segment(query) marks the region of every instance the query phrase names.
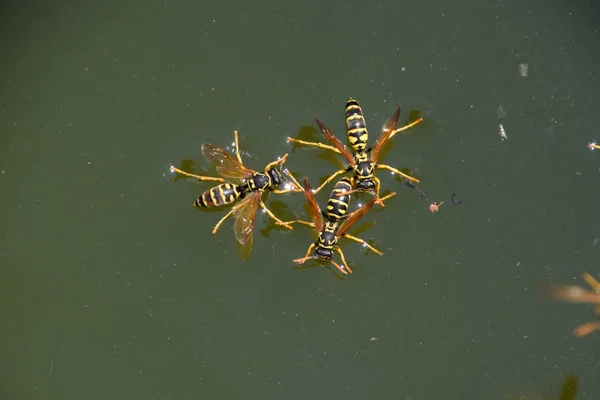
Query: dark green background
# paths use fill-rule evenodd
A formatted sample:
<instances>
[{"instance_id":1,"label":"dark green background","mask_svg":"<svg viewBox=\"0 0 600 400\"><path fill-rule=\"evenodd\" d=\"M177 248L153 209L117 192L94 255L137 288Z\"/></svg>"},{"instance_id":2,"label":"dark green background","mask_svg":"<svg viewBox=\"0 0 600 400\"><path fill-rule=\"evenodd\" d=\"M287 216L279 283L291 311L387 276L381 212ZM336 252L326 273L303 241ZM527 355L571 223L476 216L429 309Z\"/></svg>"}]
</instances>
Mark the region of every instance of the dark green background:
<instances>
[{"instance_id":1,"label":"dark green background","mask_svg":"<svg viewBox=\"0 0 600 400\"><path fill-rule=\"evenodd\" d=\"M594 316L590 307L551 303L543 294L548 283L582 284L581 272L600 273L597 215L600 157L585 146L600 135L598 2L536 1L307 1L217 2L141 1L24 2L2 8L0 78L0 227L0 398L5 399L403 399L420 400L541 399L551 394L569 372L581 377L580 398L600 397L599 333L576 340L571 329ZM210 231L223 213L202 213L190 205L210 185L173 177L168 168L191 158L195 171L208 170L199 148L202 142L229 147L234 129L239 129L246 163L256 170L289 151L288 168L317 182L337 167L320 151L290 147L285 138L314 127L315 114L342 138L344 102L352 95L362 104L373 141L398 102L405 107L400 121L407 122L410 109L419 109L427 122L393 139L384 161L417 175L430 199L448 202L434 215L416 193L382 172L383 189L399 192L384 210L375 210L363 220L372 228L359 233L386 253L379 258L348 242L342 247L356 274L342 283L325 269L293 270L291 260L303 255L313 236L302 226L290 233L273 228L261 213L258 219L253 253L246 263L237 259L231 221L214 238ZM287 218L306 216L302 195L269 198L274 209ZM500 141L498 123L504 123L509 140ZM449 202L452 191L465 203L457 207ZM528 77L518 74L522 63L528 63Z\"/></svg>"}]
</instances>

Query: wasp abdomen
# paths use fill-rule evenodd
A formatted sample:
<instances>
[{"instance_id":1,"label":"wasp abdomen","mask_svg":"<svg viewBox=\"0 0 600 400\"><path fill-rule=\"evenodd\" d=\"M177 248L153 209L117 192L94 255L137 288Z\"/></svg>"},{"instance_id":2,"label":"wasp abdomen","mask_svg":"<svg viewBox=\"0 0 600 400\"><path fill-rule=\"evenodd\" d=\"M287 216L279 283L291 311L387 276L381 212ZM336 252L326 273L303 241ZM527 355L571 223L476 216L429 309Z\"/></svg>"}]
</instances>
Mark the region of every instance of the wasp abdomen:
<instances>
[{"instance_id":1,"label":"wasp abdomen","mask_svg":"<svg viewBox=\"0 0 600 400\"><path fill-rule=\"evenodd\" d=\"M195 201L194 206L204 208L216 207L229 204L235 201L242 194L237 185L229 183L223 183L206 191Z\"/></svg>"},{"instance_id":2,"label":"wasp abdomen","mask_svg":"<svg viewBox=\"0 0 600 400\"><path fill-rule=\"evenodd\" d=\"M361 107L355 99L350 98L346 104L345 114L348 140L354 151L363 151L366 147L368 140L368 132L366 128L366 124Z\"/></svg>"},{"instance_id":3,"label":"wasp abdomen","mask_svg":"<svg viewBox=\"0 0 600 400\"><path fill-rule=\"evenodd\" d=\"M352 190L352 186L349 178L341 178L336 184L327 203L327 218L331 221L336 221L345 217L347 213L351 196L349 194Z\"/></svg>"}]
</instances>

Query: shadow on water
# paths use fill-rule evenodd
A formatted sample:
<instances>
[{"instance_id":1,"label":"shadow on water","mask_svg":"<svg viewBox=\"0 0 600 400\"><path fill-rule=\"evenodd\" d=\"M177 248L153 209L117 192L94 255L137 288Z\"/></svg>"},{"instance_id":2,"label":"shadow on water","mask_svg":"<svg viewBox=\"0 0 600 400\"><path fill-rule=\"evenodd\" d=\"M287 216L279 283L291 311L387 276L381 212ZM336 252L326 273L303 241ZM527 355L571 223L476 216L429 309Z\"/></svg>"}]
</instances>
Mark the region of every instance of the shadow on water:
<instances>
[{"instance_id":1,"label":"shadow on water","mask_svg":"<svg viewBox=\"0 0 600 400\"><path fill-rule=\"evenodd\" d=\"M418 129L426 124L429 120L425 119L417 125L405 130L407 131L400 132L389 140L386 145L381 152L379 157L379 161L384 161L388 154L396 145L395 141L402 136L406 135L410 135L418 133ZM409 110L409 116L408 120L401 124L398 125L404 126L409 124L417 120L423 116L420 111L416 109ZM409 175L413 176L410 169L406 168L399 168L393 165L392 166ZM373 136L372 146L378 138ZM379 135L380 131L375 134Z\"/></svg>"},{"instance_id":2,"label":"shadow on water","mask_svg":"<svg viewBox=\"0 0 600 400\"><path fill-rule=\"evenodd\" d=\"M305 271L311 270L316 267L321 267L329 271L337 278L342 281L346 281L344 275L339 272L336 268L329 264L313 259L305 264L298 266L294 266L294 269L298 270Z\"/></svg>"},{"instance_id":3,"label":"shadow on water","mask_svg":"<svg viewBox=\"0 0 600 400\"><path fill-rule=\"evenodd\" d=\"M370 245L378 249L378 240L374 239L366 239L360 235L372 229L376 225L376 221L372 221L370 222L364 223L360 225L352 231L351 235L363 239ZM365 257L367 256L375 254L365 246L361 245L359 246L363 247ZM353 246L359 245L360 244L354 243L356 242L344 239L345 243L348 243ZM349 261L349 264L352 265L353 263Z\"/></svg>"},{"instance_id":4,"label":"shadow on water","mask_svg":"<svg viewBox=\"0 0 600 400\"><path fill-rule=\"evenodd\" d=\"M289 212L289 208L286 203L281 200L273 200L269 202L268 207L274 214L276 216L283 221L288 221L296 218ZM269 217L265 219L264 227L260 231L263 237L268 238L273 230L282 231L289 231L285 228L276 224L272 218ZM260 211L259 209L259 213L264 214Z\"/></svg>"},{"instance_id":5,"label":"shadow on water","mask_svg":"<svg viewBox=\"0 0 600 400\"><path fill-rule=\"evenodd\" d=\"M578 385L578 380L577 376L573 375L568 375L565 379L562 386L560 396L558 400L575 400L577 395Z\"/></svg>"},{"instance_id":6,"label":"shadow on water","mask_svg":"<svg viewBox=\"0 0 600 400\"><path fill-rule=\"evenodd\" d=\"M330 145L314 126L303 126L299 128L298 133L295 138L300 140L312 142L318 142L326 145ZM331 162L339 168L345 168L345 166L341 160L341 156L331 150L319 149L319 150L316 156L317 158ZM301 148L306 149L311 147L300 144L290 142L291 146L291 151L295 152L297 148Z\"/></svg>"},{"instance_id":7,"label":"shadow on water","mask_svg":"<svg viewBox=\"0 0 600 400\"><path fill-rule=\"evenodd\" d=\"M206 176L210 176L219 177L212 169L201 168L203 169L194 169L195 163L193 160L185 159L182 160L177 168L185 172L192 173L197 175ZM201 182L197 179L196 179L182 175L178 173L173 173L173 177L171 178L171 182L175 183L181 179L199 182ZM215 182L203 182L207 184L207 190L212 187L216 186L219 183Z\"/></svg>"},{"instance_id":8,"label":"shadow on water","mask_svg":"<svg viewBox=\"0 0 600 400\"><path fill-rule=\"evenodd\" d=\"M193 160L189 160L185 159L186 160L182 160L178 168L186 172L190 172L191 173L195 164ZM172 179L171 177L171 182L175 183L181 179L183 178L190 179L178 173L174 173Z\"/></svg>"},{"instance_id":9,"label":"shadow on water","mask_svg":"<svg viewBox=\"0 0 600 400\"><path fill-rule=\"evenodd\" d=\"M557 383L553 380L548 380L546 387L538 392L531 392L526 394L522 392L518 392L509 394L505 394L500 398L507 400L531 400L535 399L554 400L577 400L578 384L578 376L570 374L564 378L558 395L557 393ZM460 394L457 398L457 400L471 400L481 398L477 390L471 387L470 389Z\"/></svg>"},{"instance_id":10,"label":"shadow on water","mask_svg":"<svg viewBox=\"0 0 600 400\"><path fill-rule=\"evenodd\" d=\"M301 126L296 137L298 139L308 141L318 141L324 138L319 134L318 129L312 126ZM305 146L295 143L291 142L291 147L294 152L298 147L303 147Z\"/></svg>"}]
</instances>

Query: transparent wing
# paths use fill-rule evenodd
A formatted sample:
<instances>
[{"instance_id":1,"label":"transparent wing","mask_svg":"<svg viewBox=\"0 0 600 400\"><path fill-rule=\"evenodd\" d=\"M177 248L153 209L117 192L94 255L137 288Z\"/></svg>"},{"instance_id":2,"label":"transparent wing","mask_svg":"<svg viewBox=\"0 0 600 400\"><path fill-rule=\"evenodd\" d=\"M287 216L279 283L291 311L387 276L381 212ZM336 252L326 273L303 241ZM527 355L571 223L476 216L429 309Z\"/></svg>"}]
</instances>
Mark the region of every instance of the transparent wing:
<instances>
[{"instance_id":1,"label":"transparent wing","mask_svg":"<svg viewBox=\"0 0 600 400\"><path fill-rule=\"evenodd\" d=\"M372 198L370 201L349 215L347 219L343 223L341 227L337 230L336 236L341 237L357 222L365 215L370 211L377 202L379 198Z\"/></svg>"},{"instance_id":2,"label":"transparent wing","mask_svg":"<svg viewBox=\"0 0 600 400\"><path fill-rule=\"evenodd\" d=\"M209 162L216 167L217 172L224 178L230 178L243 179L251 176L255 171L240 163L236 158L221 148L218 147L211 144L206 143L201 146L202 153Z\"/></svg>"},{"instance_id":3,"label":"transparent wing","mask_svg":"<svg viewBox=\"0 0 600 400\"><path fill-rule=\"evenodd\" d=\"M303 178L304 188L304 194L307 201L309 205L310 211L314 221L317 231L320 232L322 228L322 221L321 212L320 208L317 203L311 188L309 180L306 176Z\"/></svg>"},{"instance_id":4,"label":"transparent wing","mask_svg":"<svg viewBox=\"0 0 600 400\"><path fill-rule=\"evenodd\" d=\"M350 150L343 145L343 144L318 118L315 118L316 121L321 130L324 135L332 145L340 151L340 152L346 159L350 165L354 165L355 161L353 155Z\"/></svg>"},{"instance_id":5,"label":"transparent wing","mask_svg":"<svg viewBox=\"0 0 600 400\"><path fill-rule=\"evenodd\" d=\"M236 238L242 247L241 252L243 260L247 258L251 251L253 242L253 231L256 219L256 216L262 192L256 191L247 195L236 207L233 212L235 219L234 229Z\"/></svg>"},{"instance_id":6,"label":"transparent wing","mask_svg":"<svg viewBox=\"0 0 600 400\"><path fill-rule=\"evenodd\" d=\"M373 163L376 163L379 155L382 150L392 134L398 122L399 117L401 112L401 105L398 105L393 114L388 119L384 125L380 136L378 140L373 147L371 153L371 159Z\"/></svg>"}]
</instances>

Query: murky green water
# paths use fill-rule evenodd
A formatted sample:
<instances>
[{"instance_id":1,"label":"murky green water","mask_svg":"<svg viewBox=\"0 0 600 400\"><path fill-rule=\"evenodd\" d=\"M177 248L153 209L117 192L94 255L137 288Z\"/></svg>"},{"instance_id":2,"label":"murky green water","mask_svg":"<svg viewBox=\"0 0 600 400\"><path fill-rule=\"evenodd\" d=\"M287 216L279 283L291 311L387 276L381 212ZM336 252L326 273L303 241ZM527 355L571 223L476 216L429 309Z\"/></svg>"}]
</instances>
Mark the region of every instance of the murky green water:
<instances>
[{"instance_id":1,"label":"murky green water","mask_svg":"<svg viewBox=\"0 0 600 400\"><path fill-rule=\"evenodd\" d=\"M594 317L590 307L550 303L544 294L548 282L582 285L581 272L600 274L597 209L600 157L585 146L599 136L599 115L597 3L490 1L453 5L448 2L230 2L218 3L137 1L67 4L36 2L5 8L2 26L0 177L1 190L0 283L0 394L3 399L369 399L548 399L569 372L580 376L579 399L600 396L599 334L573 339L572 328ZM410 110L420 110L426 121L392 140L384 161L418 176L429 198L445 204L433 215L418 194L382 172L382 188L399 194L361 220L358 234L386 253L380 258L347 241L342 248L356 274L342 282L325 269L293 270L291 260L303 256L313 237L305 226L289 232L277 228L261 213L258 218L252 256L244 263L237 258L231 220L213 237L211 229L224 213L196 211L190 204L211 185L173 177L168 168L192 159L194 172L211 172L199 149L204 141L230 149L233 129L239 130L244 162L257 170L287 152L290 171L316 182L333 172L342 160L317 150L292 147L285 138L301 135L317 138L315 114L343 139L345 100L351 95L361 102L373 142L397 103L403 103L402 123L408 122ZM302 194L269 197L268 205L283 218L306 217ZM449 198L454 191L464 204L454 206ZM505 126L507 141L498 136L498 124ZM329 189L317 196L323 204Z\"/></svg>"}]
</instances>

